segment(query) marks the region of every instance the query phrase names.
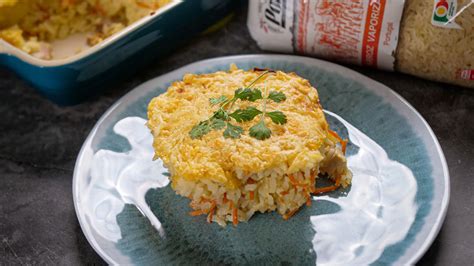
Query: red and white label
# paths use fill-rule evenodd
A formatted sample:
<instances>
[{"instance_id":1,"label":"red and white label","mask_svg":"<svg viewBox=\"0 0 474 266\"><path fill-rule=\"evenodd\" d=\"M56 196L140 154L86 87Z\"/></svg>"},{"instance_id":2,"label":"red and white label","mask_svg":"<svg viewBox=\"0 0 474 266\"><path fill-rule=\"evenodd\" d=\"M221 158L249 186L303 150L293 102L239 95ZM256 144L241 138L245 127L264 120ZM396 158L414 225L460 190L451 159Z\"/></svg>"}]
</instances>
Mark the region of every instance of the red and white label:
<instances>
[{"instance_id":1,"label":"red and white label","mask_svg":"<svg viewBox=\"0 0 474 266\"><path fill-rule=\"evenodd\" d=\"M369 66L377 67L377 59L378 49L380 38L380 34L383 20L385 5L385 0L380 0L378 1L372 1L369 3L366 17L364 33L362 45L362 55L361 53L362 61L362 65Z\"/></svg>"},{"instance_id":2,"label":"red and white label","mask_svg":"<svg viewBox=\"0 0 474 266\"><path fill-rule=\"evenodd\" d=\"M268 0L250 0L248 26L253 37L258 42L259 46L265 49L314 55L320 57L332 60L380 68L390 70L394 69L394 52L397 46L400 22L404 4L404 0Z\"/></svg>"},{"instance_id":3,"label":"red and white label","mask_svg":"<svg viewBox=\"0 0 474 266\"><path fill-rule=\"evenodd\" d=\"M464 69L459 72L459 75L460 79L467 80L474 80L474 69Z\"/></svg>"}]
</instances>

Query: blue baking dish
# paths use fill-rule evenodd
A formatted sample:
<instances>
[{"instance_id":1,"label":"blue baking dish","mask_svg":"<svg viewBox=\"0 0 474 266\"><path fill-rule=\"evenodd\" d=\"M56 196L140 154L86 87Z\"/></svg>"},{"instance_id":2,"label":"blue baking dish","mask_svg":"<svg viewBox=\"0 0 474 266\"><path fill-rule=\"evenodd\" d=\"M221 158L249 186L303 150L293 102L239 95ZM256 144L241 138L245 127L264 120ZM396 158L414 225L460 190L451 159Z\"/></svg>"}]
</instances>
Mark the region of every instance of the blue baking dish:
<instances>
[{"instance_id":1,"label":"blue baking dish","mask_svg":"<svg viewBox=\"0 0 474 266\"><path fill-rule=\"evenodd\" d=\"M120 32L95 46L73 56L56 60L44 60L36 58L16 48L0 39L0 65L10 68L44 95L56 103L62 105L76 104L90 96L99 93L107 84L108 88L112 82L131 75L148 63L167 53L181 43L189 39L232 13L240 1L230 0L176 0L154 13L136 22Z\"/></svg>"}]
</instances>

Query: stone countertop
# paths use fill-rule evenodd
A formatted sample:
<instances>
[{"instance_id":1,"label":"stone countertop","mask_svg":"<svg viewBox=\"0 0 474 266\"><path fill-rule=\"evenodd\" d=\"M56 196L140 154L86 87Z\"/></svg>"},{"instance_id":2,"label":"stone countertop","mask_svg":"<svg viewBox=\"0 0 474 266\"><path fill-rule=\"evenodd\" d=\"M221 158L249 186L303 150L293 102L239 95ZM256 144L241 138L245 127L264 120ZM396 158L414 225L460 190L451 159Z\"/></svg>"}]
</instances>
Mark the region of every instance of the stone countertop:
<instances>
[{"instance_id":1,"label":"stone countertop","mask_svg":"<svg viewBox=\"0 0 474 266\"><path fill-rule=\"evenodd\" d=\"M89 132L102 114L121 96L143 82L195 61L219 56L258 53L263 53L249 35L246 25L246 11L242 8L231 22L218 32L197 38L155 63L146 70L122 83L113 85L103 94L79 105L68 107L58 107L40 96L29 86L8 70L0 69L0 202L0 265L23 264L104 264L85 239L76 217L72 197L72 175L75 161L82 144ZM474 231L474 213L471 209L474 203L474 90L424 80L406 75L356 67L351 68L390 87L402 96L421 113L433 129L444 151L449 167L451 178L451 199L445 222L434 243L418 264L422 265L469 265L473 263Z\"/></svg>"}]
</instances>

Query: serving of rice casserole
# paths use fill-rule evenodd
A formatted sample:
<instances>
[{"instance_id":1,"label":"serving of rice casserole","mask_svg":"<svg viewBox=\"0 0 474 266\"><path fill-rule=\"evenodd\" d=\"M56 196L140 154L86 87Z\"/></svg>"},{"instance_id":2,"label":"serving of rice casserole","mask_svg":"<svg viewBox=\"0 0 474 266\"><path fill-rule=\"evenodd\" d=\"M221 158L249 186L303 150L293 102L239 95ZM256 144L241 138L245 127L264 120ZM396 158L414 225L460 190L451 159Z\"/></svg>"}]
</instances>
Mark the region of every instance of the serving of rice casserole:
<instances>
[{"instance_id":1,"label":"serving of rice casserole","mask_svg":"<svg viewBox=\"0 0 474 266\"><path fill-rule=\"evenodd\" d=\"M178 195L190 198L191 215L206 215L208 222L215 222L223 226L229 221L235 225L239 222L247 221L257 212L277 211L287 220L305 204L310 205L314 195L350 185L352 176L344 156L347 142L330 129L323 112L316 89L305 79L295 74L276 71L262 75L262 69L244 71L231 64L230 70L206 74L186 74L182 80L172 83L166 92L151 100L148 107L148 125L154 138L155 159L161 159L170 172L171 185ZM230 137L223 128L212 130L198 137L191 135L192 131L220 107L210 104L210 99L230 99L239 92L239 88L247 88L251 86L262 89L264 99L267 92L284 95L284 100L275 101L265 100L265 110L280 110L285 116L285 123L272 123L272 118L263 116L263 121L272 134L269 138L258 139L247 133L252 131L252 126L259 118L251 118L238 124L241 128L241 135ZM263 98L252 101L237 100L228 105L223 104L225 111L243 110L252 106L262 104ZM328 187L318 186L320 178L328 178L335 183Z\"/></svg>"},{"instance_id":2,"label":"serving of rice casserole","mask_svg":"<svg viewBox=\"0 0 474 266\"><path fill-rule=\"evenodd\" d=\"M0 0L0 38L14 46L38 58L48 60L52 59L52 52L51 41L64 39L73 34L83 33L87 34L87 45L92 46L115 34L136 21L150 14L172 1L170 0Z\"/></svg>"}]
</instances>

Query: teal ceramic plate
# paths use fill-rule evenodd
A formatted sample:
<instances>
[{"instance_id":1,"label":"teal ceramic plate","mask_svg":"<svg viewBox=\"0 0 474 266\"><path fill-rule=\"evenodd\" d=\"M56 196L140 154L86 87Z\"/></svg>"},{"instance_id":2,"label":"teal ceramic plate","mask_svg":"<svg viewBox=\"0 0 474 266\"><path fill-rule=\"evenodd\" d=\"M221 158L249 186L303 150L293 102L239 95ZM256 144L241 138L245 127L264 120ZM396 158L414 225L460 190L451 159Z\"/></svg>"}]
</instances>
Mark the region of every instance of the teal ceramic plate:
<instances>
[{"instance_id":1,"label":"teal ceramic plate","mask_svg":"<svg viewBox=\"0 0 474 266\"><path fill-rule=\"evenodd\" d=\"M76 212L83 231L91 245L106 262L113 264L324 264L330 265L369 264L413 264L420 258L435 238L444 219L449 199L449 174L443 153L433 132L421 116L401 97L385 86L346 68L320 60L305 57L282 55L247 55L217 58L194 63L144 83L123 97L102 116L86 140L78 157L74 171L73 192ZM275 213L257 214L247 223L224 227L206 223L205 217L189 217L188 199L178 196L170 189L167 174L160 161L152 161L151 137L145 125L147 103L154 97L163 93L171 82L182 78L185 73L203 73L229 69L231 62L244 69L256 67L294 72L308 79L319 91L320 99L332 128L350 141L347 152L348 164L354 175L352 187L313 198L311 207L303 207L291 220L285 221Z\"/></svg>"}]
</instances>

